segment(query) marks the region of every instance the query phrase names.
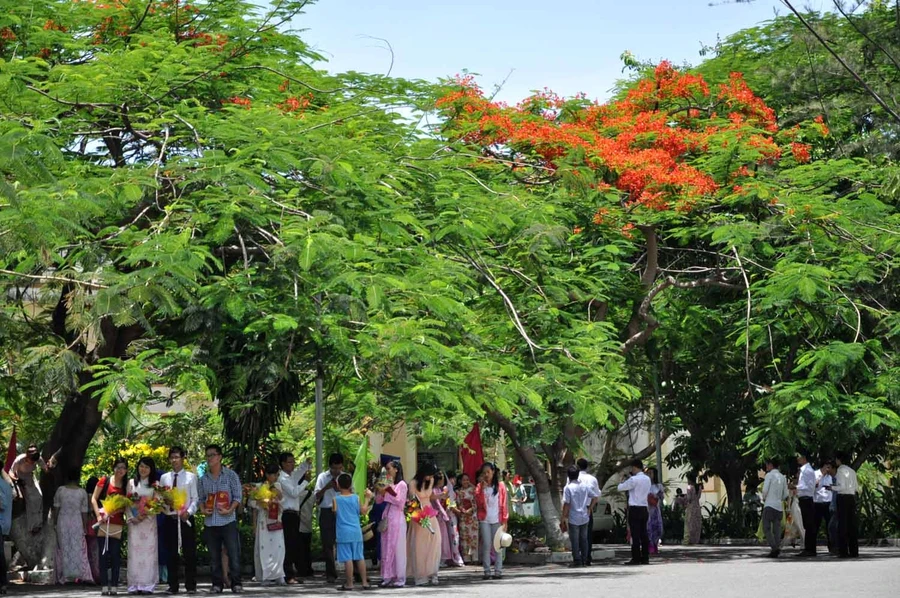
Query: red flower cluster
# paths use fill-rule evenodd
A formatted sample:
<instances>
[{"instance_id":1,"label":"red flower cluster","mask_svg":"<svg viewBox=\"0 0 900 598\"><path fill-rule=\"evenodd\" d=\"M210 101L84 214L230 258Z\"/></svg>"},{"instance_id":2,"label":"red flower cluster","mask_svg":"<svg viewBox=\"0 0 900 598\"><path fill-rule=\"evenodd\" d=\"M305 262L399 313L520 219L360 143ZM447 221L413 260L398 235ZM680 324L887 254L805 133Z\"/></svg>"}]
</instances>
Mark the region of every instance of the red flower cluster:
<instances>
[{"instance_id":1,"label":"red flower cluster","mask_svg":"<svg viewBox=\"0 0 900 598\"><path fill-rule=\"evenodd\" d=\"M807 163L811 160L810 151L811 147L807 144L796 142L791 143L791 153L798 163L803 164Z\"/></svg>"},{"instance_id":2,"label":"red flower cluster","mask_svg":"<svg viewBox=\"0 0 900 598\"><path fill-rule=\"evenodd\" d=\"M224 48L228 41L228 36L224 34L218 34L214 35L204 32L198 31L194 28L190 28L185 31L178 34L179 41L184 41L193 40L194 47L199 47L214 46L210 49L214 52L221 52Z\"/></svg>"},{"instance_id":3,"label":"red flower cluster","mask_svg":"<svg viewBox=\"0 0 900 598\"><path fill-rule=\"evenodd\" d=\"M552 173L564 166L568 168L588 167L600 181L594 184L600 192L611 186L623 194L625 207L690 212L724 186L754 175L747 166L754 164L774 164L783 153L774 137L778 130L774 110L750 90L741 74L735 73L713 93L701 76L681 72L665 61L656 68L653 75L636 83L623 99L605 104L587 102L582 95L568 101L545 89L513 107L487 99L471 77L457 77L455 88L435 103L446 119L445 132L454 139L481 147L486 155L504 151L515 165L531 165ZM714 161L694 161L699 154L724 151L739 152L742 158L732 173L705 169ZM598 225L622 224L604 207L595 213L593 222ZM800 162L809 160L809 146L794 143L791 147L794 157ZM715 110L722 109L728 119L719 118ZM631 235L631 227L622 231Z\"/></svg>"},{"instance_id":4,"label":"red flower cluster","mask_svg":"<svg viewBox=\"0 0 900 598\"><path fill-rule=\"evenodd\" d=\"M44 30L67 32L67 27L60 25L56 23L52 20L48 19L45 23L43 27Z\"/></svg>"},{"instance_id":5,"label":"red flower cluster","mask_svg":"<svg viewBox=\"0 0 900 598\"><path fill-rule=\"evenodd\" d=\"M250 98L235 96L222 101L223 104L233 104L237 106L242 106L249 110L252 104L252 100Z\"/></svg>"},{"instance_id":6,"label":"red flower cluster","mask_svg":"<svg viewBox=\"0 0 900 598\"><path fill-rule=\"evenodd\" d=\"M278 107L285 112L301 112L308 108L313 98L313 93L309 93L304 96L296 97L292 96L287 98L283 103L278 104Z\"/></svg>"},{"instance_id":7,"label":"red flower cluster","mask_svg":"<svg viewBox=\"0 0 900 598\"><path fill-rule=\"evenodd\" d=\"M824 116L820 115L814 118L814 122L817 123L819 129L822 136L827 136L831 133L826 123L825 125Z\"/></svg>"}]
</instances>

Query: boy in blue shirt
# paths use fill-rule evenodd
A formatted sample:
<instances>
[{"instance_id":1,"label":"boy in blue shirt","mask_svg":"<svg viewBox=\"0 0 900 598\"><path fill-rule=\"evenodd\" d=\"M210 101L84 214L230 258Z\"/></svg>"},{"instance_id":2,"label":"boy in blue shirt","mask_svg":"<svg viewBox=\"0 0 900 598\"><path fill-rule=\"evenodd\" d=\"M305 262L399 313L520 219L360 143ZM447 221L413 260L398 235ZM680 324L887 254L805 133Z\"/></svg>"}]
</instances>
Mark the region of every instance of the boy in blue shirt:
<instances>
[{"instance_id":1,"label":"boy in blue shirt","mask_svg":"<svg viewBox=\"0 0 900 598\"><path fill-rule=\"evenodd\" d=\"M371 588L368 582L363 550L363 537L360 522L360 512L368 512L369 502L372 496L371 490L366 489L365 498L361 508L358 496L352 493L352 477L346 473L341 473L336 480L340 494L335 496L332 507L336 523L337 563L344 564L346 580L338 589L342 591L352 590L354 581L353 566L355 561L361 579L362 587L365 591Z\"/></svg>"}]
</instances>

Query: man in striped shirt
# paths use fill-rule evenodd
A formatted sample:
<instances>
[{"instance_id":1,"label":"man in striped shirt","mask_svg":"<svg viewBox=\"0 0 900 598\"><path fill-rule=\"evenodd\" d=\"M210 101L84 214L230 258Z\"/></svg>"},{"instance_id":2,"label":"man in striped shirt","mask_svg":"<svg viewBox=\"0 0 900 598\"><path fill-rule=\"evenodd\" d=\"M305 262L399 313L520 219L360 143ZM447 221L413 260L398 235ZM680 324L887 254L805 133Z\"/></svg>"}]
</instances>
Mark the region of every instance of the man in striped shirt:
<instances>
[{"instance_id":1,"label":"man in striped shirt","mask_svg":"<svg viewBox=\"0 0 900 598\"><path fill-rule=\"evenodd\" d=\"M210 445L206 447L207 471L199 480L199 491L200 499L203 503L202 511L205 516L206 536L210 557L212 580L211 593L221 593L223 589L223 572L221 554L224 547L228 557L229 575L232 592L237 594L242 592L240 565L240 541L235 512L242 502L242 490L238 474L222 465L222 451L219 445Z\"/></svg>"}]
</instances>

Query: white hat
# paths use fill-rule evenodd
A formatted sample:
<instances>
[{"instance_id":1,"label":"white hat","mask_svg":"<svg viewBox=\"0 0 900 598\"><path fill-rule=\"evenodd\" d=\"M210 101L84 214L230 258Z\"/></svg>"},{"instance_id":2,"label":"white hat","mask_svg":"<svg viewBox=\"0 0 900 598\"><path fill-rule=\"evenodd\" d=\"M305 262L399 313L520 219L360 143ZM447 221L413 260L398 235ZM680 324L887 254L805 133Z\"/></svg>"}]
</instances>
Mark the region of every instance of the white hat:
<instances>
[{"instance_id":1,"label":"white hat","mask_svg":"<svg viewBox=\"0 0 900 598\"><path fill-rule=\"evenodd\" d=\"M495 552L499 552L502 548L506 548L512 545L512 541L513 539L511 535L505 532L503 528L499 528L496 533L493 540L493 547Z\"/></svg>"}]
</instances>

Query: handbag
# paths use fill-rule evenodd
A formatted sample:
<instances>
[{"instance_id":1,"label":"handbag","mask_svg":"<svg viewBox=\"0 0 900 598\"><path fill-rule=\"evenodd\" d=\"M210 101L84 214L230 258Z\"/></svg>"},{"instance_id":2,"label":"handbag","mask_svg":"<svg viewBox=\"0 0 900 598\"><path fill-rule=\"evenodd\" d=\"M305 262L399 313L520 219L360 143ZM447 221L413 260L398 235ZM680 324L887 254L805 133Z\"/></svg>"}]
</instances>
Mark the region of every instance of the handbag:
<instances>
[{"instance_id":1,"label":"handbag","mask_svg":"<svg viewBox=\"0 0 900 598\"><path fill-rule=\"evenodd\" d=\"M648 494L647 498L649 506L654 507L658 506L659 501L659 497L655 494Z\"/></svg>"},{"instance_id":2,"label":"handbag","mask_svg":"<svg viewBox=\"0 0 900 598\"><path fill-rule=\"evenodd\" d=\"M107 537L117 539L121 539L123 528L122 524L102 523L97 530L98 537Z\"/></svg>"},{"instance_id":3,"label":"handbag","mask_svg":"<svg viewBox=\"0 0 900 598\"><path fill-rule=\"evenodd\" d=\"M382 517L383 518L378 521L377 530L379 533L383 534L387 531L388 527L388 521L386 518Z\"/></svg>"}]
</instances>

